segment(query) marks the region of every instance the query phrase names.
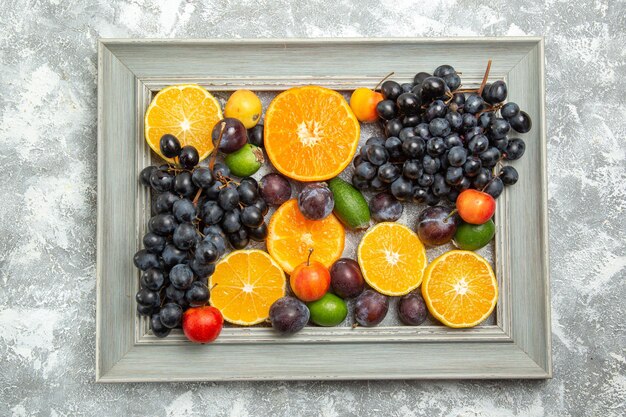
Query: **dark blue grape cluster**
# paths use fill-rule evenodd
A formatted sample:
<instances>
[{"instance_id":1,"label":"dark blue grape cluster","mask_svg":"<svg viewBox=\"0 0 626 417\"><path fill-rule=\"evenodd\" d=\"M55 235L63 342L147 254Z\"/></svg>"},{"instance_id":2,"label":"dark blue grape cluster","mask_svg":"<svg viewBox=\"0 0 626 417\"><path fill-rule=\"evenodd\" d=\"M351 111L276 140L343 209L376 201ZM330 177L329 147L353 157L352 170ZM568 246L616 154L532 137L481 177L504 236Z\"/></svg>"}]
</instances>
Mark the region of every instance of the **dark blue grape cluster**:
<instances>
[{"instance_id":1,"label":"dark blue grape cluster","mask_svg":"<svg viewBox=\"0 0 626 417\"><path fill-rule=\"evenodd\" d=\"M455 203L460 192L469 188L482 190L497 198L502 192L505 185L511 185L518 181L518 173L513 166L503 166L502 161L520 159L526 150L523 139L508 137L512 132L527 133L531 128L531 119L516 103L504 103L507 97L507 85L500 80L484 85L482 89L460 89L461 79L455 69L449 65L441 65L431 74L421 72L415 75L413 83L400 84L390 79L381 84L381 91L384 98L376 107L384 129L384 137L370 137L353 161L355 169L352 179L353 185L359 189L378 192L388 191L398 200L437 205L442 199Z\"/></svg>"},{"instance_id":2,"label":"dark blue grape cluster","mask_svg":"<svg viewBox=\"0 0 626 417\"><path fill-rule=\"evenodd\" d=\"M227 242L235 249L241 249L247 246L250 240L263 241L267 235L267 226L264 219L268 206L260 195L258 183L252 178L244 178L238 183L232 180L227 166L216 162L212 169L198 166L198 154L195 148L187 146L181 148L178 140L172 135L164 135L160 143L161 152L168 158L177 158L177 166L167 164L145 167L140 174L141 183L152 190L152 216L148 223L148 231L143 238L143 248L134 255L134 265L142 271L140 282L141 288L136 295L138 314L150 317L150 327L156 337L166 337L172 329L181 326L183 313L189 308L205 305L209 299L208 277L214 272L215 264L227 251Z\"/></svg>"}]
</instances>

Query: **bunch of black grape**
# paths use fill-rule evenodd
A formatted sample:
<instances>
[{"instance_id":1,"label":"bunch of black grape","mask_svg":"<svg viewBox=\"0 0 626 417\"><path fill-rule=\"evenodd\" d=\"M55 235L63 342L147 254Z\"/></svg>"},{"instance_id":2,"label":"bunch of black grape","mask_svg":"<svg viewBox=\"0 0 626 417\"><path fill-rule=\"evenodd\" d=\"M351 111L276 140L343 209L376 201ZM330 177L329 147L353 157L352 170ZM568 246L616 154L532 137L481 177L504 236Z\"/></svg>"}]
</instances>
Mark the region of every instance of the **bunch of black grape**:
<instances>
[{"instance_id":1,"label":"bunch of black grape","mask_svg":"<svg viewBox=\"0 0 626 417\"><path fill-rule=\"evenodd\" d=\"M267 235L267 227L263 219L269 208L260 196L257 182L252 178L244 178L238 184L231 179L229 170L224 164L216 163L212 169L198 166L199 155L196 149L190 146L181 147L179 142L172 134L161 137L160 146L162 154L178 161L178 165L149 166L140 172L140 180L153 192L152 215L148 223L149 230L143 238L143 248L134 255L134 265L142 271L140 283L141 287L136 296L138 314L150 316L150 327L157 337L166 337L173 328L180 327L184 311L190 307L205 305L209 299L208 277L214 272L215 264L227 251L227 241L235 249L245 248L251 240L263 241Z\"/></svg>"},{"instance_id":2,"label":"bunch of black grape","mask_svg":"<svg viewBox=\"0 0 626 417\"><path fill-rule=\"evenodd\" d=\"M355 172L351 181L359 190L390 191L397 200L435 205L443 200L455 201L461 191L470 188L481 189L496 198L502 193L504 186L516 183L519 175L513 166L502 166L502 160L518 160L526 150L523 139L508 137L511 132L527 133L531 127L531 118L513 102L503 104L507 96L507 85L501 80L485 85L480 95L478 90L459 89L462 80L452 66L442 65L435 70L433 75L421 72L416 75L413 83L400 84L391 80L385 81L380 88L384 99L377 104L377 112L383 124L385 137L370 137L354 160Z\"/></svg>"}]
</instances>

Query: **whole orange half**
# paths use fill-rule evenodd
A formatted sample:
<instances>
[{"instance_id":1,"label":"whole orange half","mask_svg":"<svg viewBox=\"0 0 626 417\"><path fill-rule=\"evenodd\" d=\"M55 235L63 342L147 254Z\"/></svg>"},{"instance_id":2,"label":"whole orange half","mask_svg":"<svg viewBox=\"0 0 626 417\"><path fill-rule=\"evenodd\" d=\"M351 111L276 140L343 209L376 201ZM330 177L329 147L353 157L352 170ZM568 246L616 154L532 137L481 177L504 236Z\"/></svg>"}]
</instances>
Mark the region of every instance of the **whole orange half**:
<instances>
[{"instance_id":1,"label":"whole orange half","mask_svg":"<svg viewBox=\"0 0 626 417\"><path fill-rule=\"evenodd\" d=\"M214 148L211 138L211 132L216 123L223 118L221 109L218 100L201 86L194 84L183 84L165 87L156 94L145 113L144 124L145 139L153 151L165 159L160 150L160 139L165 134L171 134L177 137L182 146L190 145L195 147L201 160L205 159Z\"/></svg>"},{"instance_id":2,"label":"whole orange half","mask_svg":"<svg viewBox=\"0 0 626 417\"><path fill-rule=\"evenodd\" d=\"M348 103L341 94L333 90L317 86L305 86L284 91L275 97L266 111L264 126L264 139L265 149L271 162L276 169L286 176L299 181L321 181L330 179L342 172L351 161L356 151L360 135L360 125Z\"/></svg>"}]
</instances>

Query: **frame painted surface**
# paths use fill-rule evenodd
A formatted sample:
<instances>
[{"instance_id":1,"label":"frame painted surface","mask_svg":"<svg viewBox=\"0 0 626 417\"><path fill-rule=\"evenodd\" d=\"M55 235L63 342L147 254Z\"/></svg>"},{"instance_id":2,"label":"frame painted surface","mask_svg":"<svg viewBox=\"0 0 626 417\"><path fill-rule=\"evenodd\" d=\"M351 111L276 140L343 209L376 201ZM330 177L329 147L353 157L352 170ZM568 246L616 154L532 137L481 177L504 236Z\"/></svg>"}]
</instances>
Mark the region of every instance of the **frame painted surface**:
<instances>
[{"instance_id":1,"label":"frame painted surface","mask_svg":"<svg viewBox=\"0 0 626 417\"><path fill-rule=\"evenodd\" d=\"M548 260L546 150L544 103L543 38L508 38L213 40L101 40L99 45L98 80L98 189L96 381L100 382L165 381L362 379L551 378L550 314ZM489 79L507 79L510 99L526 110L535 122L532 130L524 136L527 146L524 158L513 163L520 173L519 183L504 192L498 201L495 267L501 292L494 324L461 331L438 326L363 328L307 328L291 338L279 337L269 328L225 328L215 344L199 346L186 342L181 332L159 340L147 332L147 320L136 318L134 295L138 286L137 273L131 261L146 226L148 194L137 182L139 168L150 163L150 150L143 139L143 113L153 93L166 85L182 82L197 82L210 90L225 91L246 87L255 90L281 90L297 85L318 84L337 89L351 89L377 81L383 73L395 71L397 79L410 79L417 70L446 62L462 70L467 85L480 81L487 59L494 60Z\"/></svg>"}]
</instances>

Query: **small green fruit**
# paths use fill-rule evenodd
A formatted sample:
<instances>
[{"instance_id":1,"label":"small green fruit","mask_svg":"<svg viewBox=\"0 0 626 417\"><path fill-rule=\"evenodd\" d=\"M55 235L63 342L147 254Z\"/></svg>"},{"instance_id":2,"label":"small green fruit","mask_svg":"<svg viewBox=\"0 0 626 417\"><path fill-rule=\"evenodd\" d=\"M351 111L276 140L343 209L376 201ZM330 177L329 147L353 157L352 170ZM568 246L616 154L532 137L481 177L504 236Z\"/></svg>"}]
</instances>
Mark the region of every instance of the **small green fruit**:
<instances>
[{"instance_id":1,"label":"small green fruit","mask_svg":"<svg viewBox=\"0 0 626 417\"><path fill-rule=\"evenodd\" d=\"M347 315L348 311L346 303L344 300L335 295L327 292L321 299L311 302L307 304L310 312L310 318L312 322L320 326L330 327L335 326L343 322Z\"/></svg>"},{"instance_id":2,"label":"small green fruit","mask_svg":"<svg viewBox=\"0 0 626 417\"><path fill-rule=\"evenodd\" d=\"M467 223L463 223L457 227L457 229L452 242L459 248L465 250L477 250L487 245L493 238L495 234L495 223L491 219L483 224L477 225Z\"/></svg>"},{"instance_id":3,"label":"small green fruit","mask_svg":"<svg viewBox=\"0 0 626 417\"><path fill-rule=\"evenodd\" d=\"M239 177L243 177L250 176L257 172L263 163L264 161L263 153L261 149L251 144L246 144L239 150L227 155L225 159L225 163L229 168L232 174Z\"/></svg>"},{"instance_id":4,"label":"small green fruit","mask_svg":"<svg viewBox=\"0 0 626 417\"><path fill-rule=\"evenodd\" d=\"M360 191L339 177L330 180L328 183L334 197L335 203L333 211L343 224L352 229L361 229L369 227L370 221L370 213L368 204Z\"/></svg>"}]
</instances>

